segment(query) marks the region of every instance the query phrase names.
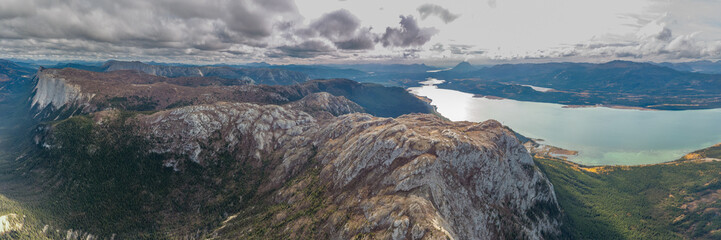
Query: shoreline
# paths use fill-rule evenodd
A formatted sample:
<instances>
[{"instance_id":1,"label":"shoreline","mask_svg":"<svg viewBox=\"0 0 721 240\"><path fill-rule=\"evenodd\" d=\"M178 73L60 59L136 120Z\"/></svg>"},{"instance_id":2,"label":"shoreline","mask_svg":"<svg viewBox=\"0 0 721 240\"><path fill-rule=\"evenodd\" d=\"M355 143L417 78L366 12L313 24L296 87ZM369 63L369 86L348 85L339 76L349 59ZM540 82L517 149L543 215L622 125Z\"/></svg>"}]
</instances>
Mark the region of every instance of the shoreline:
<instances>
[{"instance_id":1,"label":"shoreline","mask_svg":"<svg viewBox=\"0 0 721 240\"><path fill-rule=\"evenodd\" d=\"M649 111L661 111L661 110L649 108L641 107L628 106L618 105L609 105L600 104L596 105L565 105L561 107L564 108L595 108L602 107L614 109L632 110Z\"/></svg>"},{"instance_id":2,"label":"shoreline","mask_svg":"<svg viewBox=\"0 0 721 240\"><path fill-rule=\"evenodd\" d=\"M581 154L581 150L566 149L562 147L540 143L544 141L537 139L530 139L536 144L524 144L524 146L534 157L562 159L588 168L597 167L620 166L646 166L668 164L675 164L681 162L706 162L719 161L718 158L685 159L673 157L660 161L648 161L649 163L636 163L630 162L608 163L593 163L589 162L585 163L577 162L576 157ZM596 108L600 107L625 110L650 111L674 111L672 110L666 110L618 105L607 105L603 104L593 105L566 105L554 103L547 104L557 104L556 107L567 108ZM443 116L437 111L437 107L429 97L419 95L411 91L412 94L433 108L435 115ZM485 98L491 100L509 100L523 102L533 102L535 101L524 101L492 96L477 94L473 94L472 98ZM688 150L687 154L695 150ZM537 103L546 103L544 102L535 102Z\"/></svg>"},{"instance_id":3,"label":"shoreline","mask_svg":"<svg viewBox=\"0 0 721 240\"><path fill-rule=\"evenodd\" d=\"M508 98L506 98L494 96L488 95L473 94L473 98L485 98L493 100L504 100ZM514 99L510 99L508 100L512 100ZM516 101L518 101L517 99Z\"/></svg>"}]
</instances>

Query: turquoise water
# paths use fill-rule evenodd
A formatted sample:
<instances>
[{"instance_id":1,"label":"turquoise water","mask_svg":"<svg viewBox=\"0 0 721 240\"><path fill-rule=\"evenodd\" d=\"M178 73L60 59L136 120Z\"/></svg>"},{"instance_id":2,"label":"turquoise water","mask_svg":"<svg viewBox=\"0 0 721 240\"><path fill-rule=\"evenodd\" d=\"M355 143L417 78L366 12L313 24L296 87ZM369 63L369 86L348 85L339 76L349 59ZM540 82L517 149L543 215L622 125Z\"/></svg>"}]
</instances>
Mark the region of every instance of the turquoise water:
<instances>
[{"instance_id":1,"label":"turquoise water","mask_svg":"<svg viewBox=\"0 0 721 240\"><path fill-rule=\"evenodd\" d=\"M454 121L472 121L477 122L494 119L528 137L544 139L542 143L572 150L578 150L580 154L569 159L586 165L612 165L619 164L626 165L649 164L671 161L680 158L685 154L721 142L721 109L676 111L652 111L616 109L602 107L584 108L565 108L559 104L528 102L504 99L498 100L483 98L474 98L472 94L452 90L440 89L432 85L439 82L435 80L425 82L426 86L409 89L412 93L430 98L440 114Z\"/></svg>"}]
</instances>

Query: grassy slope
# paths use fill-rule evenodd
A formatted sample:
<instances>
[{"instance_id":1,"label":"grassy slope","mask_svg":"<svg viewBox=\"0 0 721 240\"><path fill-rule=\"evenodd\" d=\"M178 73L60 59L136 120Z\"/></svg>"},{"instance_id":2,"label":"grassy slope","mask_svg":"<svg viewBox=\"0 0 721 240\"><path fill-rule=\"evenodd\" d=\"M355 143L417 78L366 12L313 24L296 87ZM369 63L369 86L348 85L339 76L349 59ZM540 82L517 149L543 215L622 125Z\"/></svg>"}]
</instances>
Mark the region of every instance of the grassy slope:
<instances>
[{"instance_id":1,"label":"grassy slope","mask_svg":"<svg viewBox=\"0 0 721 240\"><path fill-rule=\"evenodd\" d=\"M609 167L581 169L580 166L560 160L536 158L537 164L547 175L553 184L560 204L566 214L564 230L570 238L577 239L674 239L693 238L718 239L721 235L717 229L721 228L721 216L718 209L721 202L713 198L713 193L721 189L719 182L721 170L721 162L690 162L630 167ZM700 203L697 211L684 209L685 204L696 201ZM711 200L705 202L698 199Z\"/></svg>"},{"instance_id":2,"label":"grassy slope","mask_svg":"<svg viewBox=\"0 0 721 240\"><path fill-rule=\"evenodd\" d=\"M686 159L693 159L712 158L721 159L721 144L718 144L711 147L703 149L693 152L689 154L684 157Z\"/></svg>"}]
</instances>

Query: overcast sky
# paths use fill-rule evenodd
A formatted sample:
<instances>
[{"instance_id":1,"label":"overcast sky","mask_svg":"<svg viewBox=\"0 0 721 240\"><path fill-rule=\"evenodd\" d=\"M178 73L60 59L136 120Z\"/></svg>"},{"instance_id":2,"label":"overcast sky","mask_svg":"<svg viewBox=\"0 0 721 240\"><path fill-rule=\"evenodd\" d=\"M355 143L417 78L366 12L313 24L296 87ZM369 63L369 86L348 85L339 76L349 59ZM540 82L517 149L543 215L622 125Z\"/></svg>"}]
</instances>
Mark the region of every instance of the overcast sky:
<instances>
[{"instance_id":1,"label":"overcast sky","mask_svg":"<svg viewBox=\"0 0 721 240\"><path fill-rule=\"evenodd\" d=\"M174 62L237 63L261 61L280 63L400 62L447 65L466 60L476 63L570 61L598 62L619 59L639 61L682 61L721 58L721 1L709 0L448 0L439 1L395 0L114 0L0 0L0 58L101 60L112 59Z\"/></svg>"}]
</instances>

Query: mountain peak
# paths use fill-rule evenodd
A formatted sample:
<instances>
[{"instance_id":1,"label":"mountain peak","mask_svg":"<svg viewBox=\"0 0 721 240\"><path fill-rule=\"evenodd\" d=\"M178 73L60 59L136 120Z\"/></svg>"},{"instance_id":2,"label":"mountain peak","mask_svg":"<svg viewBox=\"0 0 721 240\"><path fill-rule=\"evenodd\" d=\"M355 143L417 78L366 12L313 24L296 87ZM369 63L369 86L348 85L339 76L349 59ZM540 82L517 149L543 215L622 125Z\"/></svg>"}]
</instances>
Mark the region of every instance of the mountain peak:
<instances>
[{"instance_id":1,"label":"mountain peak","mask_svg":"<svg viewBox=\"0 0 721 240\"><path fill-rule=\"evenodd\" d=\"M466 61L462 61L464 62L461 62L451 69L451 71L458 72L468 72L476 70L476 68Z\"/></svg>"},{"instance_id":2,"label":"mountain peak","mask_svg":"<svg viewBox=\"0 0 721 240\"><path fill-rule=\"evenodd\" d=\"M268 67L272 66L272 65L266 62L253 62L246 64L246 66L251 67Z\"/></svg>"}]
</instances>

